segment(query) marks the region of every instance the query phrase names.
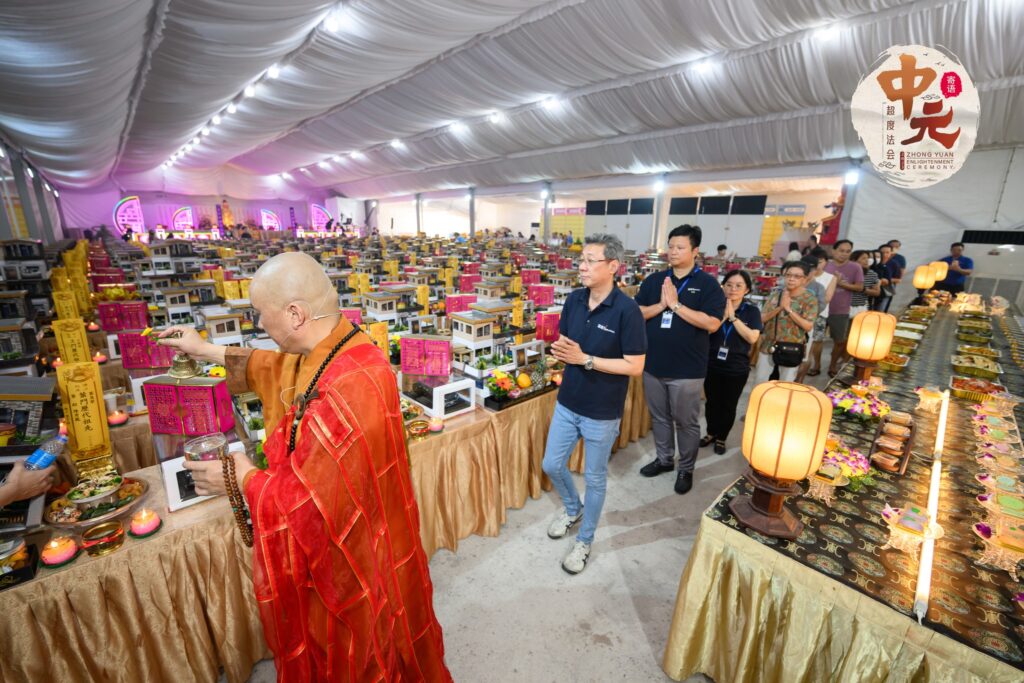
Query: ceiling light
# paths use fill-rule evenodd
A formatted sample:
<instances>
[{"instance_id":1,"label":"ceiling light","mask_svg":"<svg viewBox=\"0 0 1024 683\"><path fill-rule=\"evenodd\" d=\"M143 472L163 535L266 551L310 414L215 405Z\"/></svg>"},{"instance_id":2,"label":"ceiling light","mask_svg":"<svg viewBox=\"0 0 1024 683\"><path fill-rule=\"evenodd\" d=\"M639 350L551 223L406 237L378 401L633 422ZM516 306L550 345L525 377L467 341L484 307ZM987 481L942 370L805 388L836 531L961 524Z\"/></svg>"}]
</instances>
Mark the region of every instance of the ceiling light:
<instances>
[{"instance_id":1,"label":"ceiling light","mask_svg":"<svg viewBox=\"0 0 1024 683\"><path fill-rule=\"evenodd\" d=\"M468 132L468 128L465 123L459 122L453 122L449 127L449 131L457 135L461 135Z\"/></svg>"},{"instance_id":2,"label":"ceiling light","mask_svg":"<svg viewBox=\"0 0 1024 683\"><path fill-rule=\"evenodd\" d=\"M371 208L373 208L377 207L377 203L378 204L376 200L372 200L374 201L371 201Z\"/></svg>"},{"instance_id":3,"label":"ceiling light","mask_svg":"<svg viewBox=\"0 0 1024 683\"><path fill-rule=\"evenodd\" d=\"M285 180L291 180L292 176L288 173L287 172L283 172L282 174L281 172L281 177Z\"/></svg>"},{"instance_id":4,"label":"ceiling light","mask_svg":"<svg viewBox=\"0 0 1024 683\"><path fill-rule=\"evenodd\" d=\"M201 141L200 137L196 135L190 142L194 145L199 145Z\"/></svg>"},{"instance_id":5,"label":"ceiling light","mask_svg":"<svg viewBox=\"0 0 1024 683\"><path fill-rule=\"evenodd\" d=\"M664 191L665 187L665 183L664 179L660 178L655 181L653 185L653 189L655 193L660 193Z\"/></svg>"},{"instance_id":6,"label":"ceiling light","mask_svg":"<svg viewBox=\"0 0 1024 683\"><path fill-rule=\"evenodd\" d=\"M237 109L237 105L233 102L230 102L227 108L227 112L228 114L232 114L236 113Z\"/></svg>"},{"instance_id":7,"label":"ceiling light","mask_svg":"<svg viewBox=\"0 0 1024 683\"><path fill-rule=\"evenodd\" d=\"M826 41L835 39L839 33L839 28L834 25L817 29L813 34L813 38L817 41Z\"/></svg>"},{"instance_id":8,"label":"ceiling light","mask_svg":"<svg viewBox=\"0 0 1024 683\"><path fill-rule=\"evenodd\" d=\"M353 159L360 159L364 158L365 155L359 151L354 151L349 155Z\"/></svg>"},{"instance_id":9,"label":"ceiling light","mask_svg":"<svg viewBox=\"0 0 1024 683\"><path fill-rule=\"evenodd\" d=\"M549 193L548 189L543 189L540 194L541 199L545 199L548 197Z\"/></svg>"},{"instance_id":10,"label":"ceiling light","mask_svg":"<svg viewBox=\"0 0 1024 683\"><path fill-rule=\"evenodd\" d=\"M331 12L324 21L324 27L330 32L335 33L344 28L349 28L352 22L351 17L343 7L339 7Z\"/></svg>"},{"instance_id":11,"label":"ceiling light","mask_svg":"<svg viewBox=\"0 0 1024 683\"><path fill-rule=\"evenodd\" d=\"M322 162L318 162L317 166L323 169L327 169L329 168L329 164L325 161L320 161Z\"/></svg>"},{"instance_id":12,"label":"ceiling light","mask_svg":"<svg viewBox=\"0 0 1024 683\"><path fill-rule=\"evenodd\" d=\"M703 74L707 74L711 72L714 67L714 63L709 60L702 60L694 65L694 70L698 73Z\"/></svg>"},{"instance_id":13,"label":"ceiling light","mask_svg":"<svg viewBox=\"0 0 1024 683\"><path fill-rule=\"evenodd\" d=\"M465 197L464 198L468 201L472 200L473 195L471 194L473 193L466 193Z\"/></svg>"},{"instance_id":14,"label":"ceiling light","mask_svg":"<svg viewBox=\"0 0 1024 683\"><path fill-rule=\"evenodd\" d=\"M26 171L29 177L33 179L35 178L35 176L34 172L31 167L26 166Z\"/></svg>"},{"instance_id":15,"label":"ceiling light","mask_svg":"<svg viewBox=\"0 0 1024 683\"><path fill-rule=\"evenodd\" d=\"M2 146L0 146L0 159L5 158L5 153L3 150Z\"/></svg>"},{"instance_id":16,"label":"ceiling light","mask_svg":"<svg viewBox=\"0 0 1024 683\"><path fill-rule=\"evenodd\" d=\"M845 185L856 185L859 181L860 175L860 171L857 169L852 169L847 171L845 175L844 180Z\"/></svg>"},{"instance_id":17,"label":"ceiling light","mask_svg":"<svg viewBox=\"0 0 1024 683\"><path fill-rule=\"evenodd\" d=\"M60 196L58 191L57 190L53 190L55 198Z\"/></svg>"},{"instance_id":18,"label":"ceiling light","mask_svg":"<svg viewBox=\"0 0 1024 683\"><path fill-rule=\"evenodd\" d=\"M488 116L488 120L493 124L498 124L503 123L506 119L505 115L500 112L493 112Z\"/></svg>"},{"instance_id":19,"label":"ceiling light","mask_svg":"<svg viewBox=\"0 0 1024 683\"><path fill-rule=\"evenodd\" d=\"M391 141L390 146L396 149L401 149L405 147L404 143L400 140L396 138Z\"/></svg>"},{"instance_id":20,"label":"ceiling light","mask_svg":"<svg viewBox=\"0 0 1024 683\"><path fill-rule=\"evenodd\" d=\"M256 95L256 84L250 84L245 88L244 93L245 97L250 98Z\"/></svg>"},{"instance_id":21,"label":"ceiling light","mask_svg":"<svg viewBox=\"0 0 1024 683\"><path fill-rule=\"evenodd\" d=\"M215 114L212 119L212 124L215 126L220 124L222 120L222 118L219 114Z\"/></svg>"},{"instance_id":22,"label":"ceiling light","mask_svg":"<svg viewBox=\"0 0 1024 683\"><path fill-rule=\"evenodd\" d=\"M184 148L185 152L188 152L192 150L193 146L193 144L191 143L187 143Z\"/></svg>"},{"instance_id":23,"label":"ceiling light","mask_svg":"<svg viewBox=\"0 0 1024 683\"><path fill-rule=\"evenodd\" d=\"M204 126L201 130L201 134L204 136L208 136L209 135L211 131L209 127L208 126Z\"/></svg>"},{"instance_id":24,"label":"ceiling light","mask_svg":"<svg viewBox=\"0 0 1024 683\"><path fill-rule=\"evenodd\" d=\"M342 158L341 155L335 155L331 156L331 161L338 162L340 162Z\"/></svg>"},{"instance_id":25,"label":"ceiling light","mask_svg":"<svg viewBox=\"0 0 1024 683\"><path fill-rule=\"evenodd\" d=\"M269 68L267 72L267 76L272 79L277 79L280 75L280 68L276 63Z\"/></svg>"},{"instance_id":26,"label":"ceiling light","mask_svg":"<svg viewBox=\"0 0 1024 683\"><path fill-rule=\"evenodd\" d=\"M561 100L555 97L550 97L542 101L543 108L548 111L556 111L562 109L562 104Z\"/></svg>"}]
</instances>

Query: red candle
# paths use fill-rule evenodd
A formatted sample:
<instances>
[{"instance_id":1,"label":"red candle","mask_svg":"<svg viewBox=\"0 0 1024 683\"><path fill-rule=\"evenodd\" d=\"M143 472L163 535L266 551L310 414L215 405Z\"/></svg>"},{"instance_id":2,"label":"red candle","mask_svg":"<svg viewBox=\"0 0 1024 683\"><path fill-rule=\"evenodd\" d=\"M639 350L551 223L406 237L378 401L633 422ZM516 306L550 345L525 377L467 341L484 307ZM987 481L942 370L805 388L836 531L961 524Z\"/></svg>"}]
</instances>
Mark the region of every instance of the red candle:
<instances>
[{"instance_id":1,"label":"red candle","mask_svg":"<svg viewBox=\"0 0 1024 683\"><path fill-rule=\"evenodd\" d=\"M108 361L108 357L104 354L99 351L97 351L93 358L94 361L100 364L104 364Z\"/></svg>"},{"instance_id":2,"label":"red candle","mask_svg":"<svg viewBox=\"0 0 1024 683\"><path fill-rule=\"evenodd\" d=\"M77 545L72 537L65 536L52 538L43 548L41 554L41 559L44 564L49 566L62 564L67 562L73 558L78 550Z\"/></svg>"},{"instance_id":3,"label":"red candle","mask_svg":"<svg viewBox=\"0 0 1024 683\"><path fill-rule=\"evenodd\" d=\"M156 513L148 509L143 509L133 515L130 527L131 534L138 536L144 536L152 533L161 525L161 519Z\"/></svg>"},{"instance_id":4,"label":"red candle","mask_svg":"<svg viewBox=\"0 0 1024 683\"><path fill-rule=\"evenodd\" d=\"M58 356L52 363L52 367L56 368L61 366L64 364L60 357Z\"/></svg>"},{"instance_id":5,"label":"red candle","mask_svg":"<svg viewBox=\"0 0 1024 683\"><path fill-rule=\"evenodd\" d=\"M123 424L128 421L129 417L127 413L121 410L116 410L108 416L108 424L114 426Z\"/></svg>"}]
</instances>

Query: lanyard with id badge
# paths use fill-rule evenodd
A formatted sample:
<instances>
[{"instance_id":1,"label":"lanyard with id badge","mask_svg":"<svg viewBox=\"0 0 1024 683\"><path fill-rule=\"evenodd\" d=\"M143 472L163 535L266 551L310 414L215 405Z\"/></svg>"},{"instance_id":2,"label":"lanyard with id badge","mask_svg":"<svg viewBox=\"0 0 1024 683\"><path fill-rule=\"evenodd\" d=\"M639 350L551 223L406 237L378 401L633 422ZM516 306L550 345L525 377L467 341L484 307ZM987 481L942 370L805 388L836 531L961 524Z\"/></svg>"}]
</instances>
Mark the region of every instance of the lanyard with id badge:
<instances>
[{"instance_id":1,"label":"lanyard with id badge","mask_svg":"<svg viewBox=\"0 0 1024 683\"><path fill-rule=\"evenodd\" d=\"M721 346L718 351L717 356L717 361L726 361L729 353L728 342L729 337L734 328L734 323L726 321L724 321L721 326L724 331L724 338ZM744 302L736 312L737 317L746 305Z\"/></svg>"},{"instance_id":2,"label":"lanyard with id badge","mask_svg":"<svg viewBox=\"0 0 1024 683\"><path fill-rule=\"evenodd\" d=\"M675 315L674 311L670 310L666 310L662 315L661 324L661 329L670 329ZM677 295L680 295L694 274L701 272L699 267L695 267L687 277L682 281L677 290ZM670 279L671 273L665 276Z\"/></svg>"}]
</instances>

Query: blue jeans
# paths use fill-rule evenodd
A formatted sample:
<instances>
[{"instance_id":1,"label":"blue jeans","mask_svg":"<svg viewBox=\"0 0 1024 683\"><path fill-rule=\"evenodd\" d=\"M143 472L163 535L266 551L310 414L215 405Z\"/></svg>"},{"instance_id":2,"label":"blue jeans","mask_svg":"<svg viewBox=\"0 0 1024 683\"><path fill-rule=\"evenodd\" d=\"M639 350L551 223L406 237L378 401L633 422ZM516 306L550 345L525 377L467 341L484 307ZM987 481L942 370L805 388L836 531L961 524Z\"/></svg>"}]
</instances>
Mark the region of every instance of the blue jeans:
<instances>
[{"instance_id":1,"label":"blue jeans","mask_svg":"<svg viewBox=\"0 0 1024 683\"><path fill-rule=\"evenodd\" d=\"M575 413L558 402L550 424L542 467L552 482L570 516L579 515L580 507L585 509L577 540L588 544L592 543L605 498L607 481L607 466L612 446L618 435L621 419L605 420L591 419ZM568 467L568 461L580 437L585 441L585 462L586 506L581 501Z\"/></svg>"}]
</instances>

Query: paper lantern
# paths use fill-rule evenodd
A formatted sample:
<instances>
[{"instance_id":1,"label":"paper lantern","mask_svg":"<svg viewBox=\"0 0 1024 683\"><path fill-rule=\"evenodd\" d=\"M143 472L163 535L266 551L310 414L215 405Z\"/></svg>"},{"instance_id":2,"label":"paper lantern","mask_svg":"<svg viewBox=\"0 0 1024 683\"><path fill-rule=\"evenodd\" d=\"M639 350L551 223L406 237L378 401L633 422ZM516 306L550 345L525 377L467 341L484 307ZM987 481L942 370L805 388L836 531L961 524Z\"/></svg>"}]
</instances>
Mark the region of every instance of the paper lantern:
<instances>
[{"instance_id":1,"label":"paper lantern","mask_svg":"<svg viewBox=\"0 0 1024 683\"><path fill-rule=\"evenodd\" d=\"M851 322L847 343L847 352L855 359L857 379L868 380L876 363L888 354L894 335L897 318L891 314L875 311L865 311L855 316Z\"/></svg>"},{"instance_id":2,"label":"paper lantern","mask_svg":"<svg viewBox=\"0 0 1024 683\"><path fill-rule=\"evenodd\" d=\"M765 535L789 538L798 537L803 525L795 515L784 507L785 496L803 493L796 482L819 469L832 416L832 404L826 395L812 387L794 383L772 381L756 386L751 393L746 416L741 449L750 466L745 476L755 487L753 496L736 496L729 506L739 522Z\"/></svg>"},{"instance_id":3,"label":"paper lantern","mask_svg":"<svg viewBox=\"0 0 1024 683\"><path fill-rule=\"evenodd\" d=\"M930 290L936 282L934 273L930 266L923 265L916 267L913 278L913 285L916 289L923 290Z\"/></svg>"},{"instance_id":4,"label":"paper lantern","mask_svg":"<svg viewBox=\"0 0 1024 683\"><path fill-rule=\"evenodd\" d=\"M944 261L932 261L929 265L934 278L934 282L942 282L948 276L949 264Z\"/></svg>"}]
</instances>

